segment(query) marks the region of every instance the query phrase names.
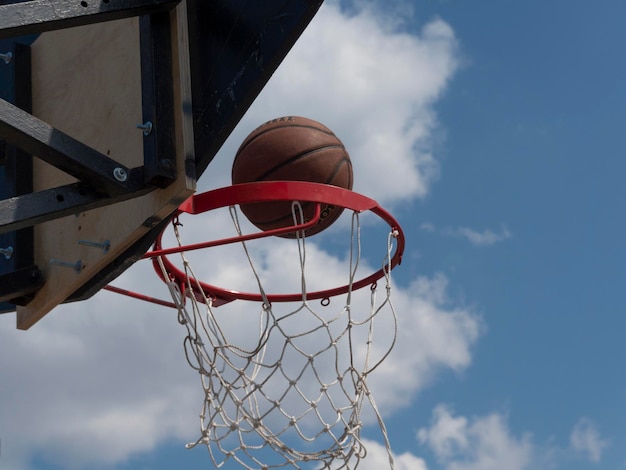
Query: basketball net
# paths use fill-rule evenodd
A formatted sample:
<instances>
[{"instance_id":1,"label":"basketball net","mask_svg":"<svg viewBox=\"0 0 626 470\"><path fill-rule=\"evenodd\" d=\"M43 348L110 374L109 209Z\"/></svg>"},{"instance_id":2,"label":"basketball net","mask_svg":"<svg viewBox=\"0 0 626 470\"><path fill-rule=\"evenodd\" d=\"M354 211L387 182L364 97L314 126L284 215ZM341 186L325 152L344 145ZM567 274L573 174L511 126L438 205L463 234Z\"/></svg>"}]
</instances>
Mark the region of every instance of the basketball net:
<instances>
[{"instance_id":1,"label":"basketball net","mask_svg":"<svg viewBox=\"0 0 626 470\"><path fill-rule=\"evenodd\" d=\"M251 347L233 342L216 314L212 299L204 293L184 252L180 253L186 285L167 283L178 310L178 320L187 330L184 346L188 364L200 374L204 397L200 416L201 436L186 447L191 448L201 444L206 445L213 463L218 468L231 459L247 469L297 468L352 469L366 456L366 448L361 437L363 410L378 422L389 458L389 466L393 469L393 460L385 426L367 383L369 376L389 354L396 340L397 318L391 299L391 255L396 233L389 232L384 260L385 273L383 294L379 296L376 284L371 286L367 311L357 313L353 308L353 288L361 256L359 214L355 211L352 217L349 264L349 286L344 305L333 313L327 298L318 307L308 301L305 277L306 243L301 231L293 241L298 247L302 299L288 305L270 305L245 241L241 243L264 302L252 310L258 321L258 338ZM374 322L391 322L393 333L385 345L375 345ZM295 201L292 208L295 223L303 219L301 205ZM230 206L231 217L238 234L242 234L236 209ZM178 223L173 223L173 230L179 246L183 246ZM159 258L164 279L168 279L163 261ZM198 291L202 295L184 295Z\"/></svg>"}]
</instances>

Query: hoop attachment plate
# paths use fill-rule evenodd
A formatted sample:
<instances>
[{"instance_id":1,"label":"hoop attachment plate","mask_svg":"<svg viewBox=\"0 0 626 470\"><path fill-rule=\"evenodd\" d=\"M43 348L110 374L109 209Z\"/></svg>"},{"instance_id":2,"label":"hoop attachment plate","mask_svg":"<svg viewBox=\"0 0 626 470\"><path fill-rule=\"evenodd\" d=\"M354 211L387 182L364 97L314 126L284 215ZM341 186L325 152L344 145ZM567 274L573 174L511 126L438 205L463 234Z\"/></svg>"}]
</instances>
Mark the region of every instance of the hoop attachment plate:
<instances>
[{"instance_id":1,"label":"hoop attachment plate","mask_svg":"<svg viewBox=\"0 0 626 470\"><path fill-rule=\"evenodd\" d=\"M162 280L164 276L157 258L161 259L163 265L170 279L182 287L189 285L193 286L193 296L201 302L206 298L212 299L212 305L217 306L230 302L236 299L263 302L261 294L231 290L205 283L195 279L188 284L186 274L168 259L167 255L252 240L287 233L303 231L317 223L320 217L320 207L322 203L336 205L359 213L371 211L387 223L396 241L395 251L390 260L381 269L355 282L338 287L306 293L306 298L310 300L321 299L323 300L371 285L384 276L387 271L400 264L405 246L404 234L398 222L374 200L355 192L334 186L317 183L294 181L273 181L238 184L214 190L190 197L178 208L178 214L185 213L196 215L216 209L231 206L252 203L275 201L295 201L316 203L316 214L312 220L299 225L248 234L235 237L170 248L162 248L162 232L155 242L154 249L146 254L144 258L152 258L155 270ZM266 294L268 302L293 302L302 300L303 293L292 294Z\"/></svg>"}]
</instances>

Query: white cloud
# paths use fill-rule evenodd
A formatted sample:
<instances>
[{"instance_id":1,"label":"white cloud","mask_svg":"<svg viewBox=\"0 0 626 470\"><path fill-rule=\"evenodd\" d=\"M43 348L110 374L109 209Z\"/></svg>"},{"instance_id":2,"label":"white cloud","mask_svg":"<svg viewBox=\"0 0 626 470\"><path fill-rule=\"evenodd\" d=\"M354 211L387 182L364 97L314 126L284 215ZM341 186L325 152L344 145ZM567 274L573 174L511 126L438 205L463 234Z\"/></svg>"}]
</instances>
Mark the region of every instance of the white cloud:
<instances>
[{"instance_id":1,"label":"white cloud","mask_svg":"<svg viewBox=\"0 0 626 470\"><path fill-rule=\"evenodd\" d=\"M426 222L425 222L420 225L420 229L427 232L431 232L431 233L435 231L435 227L432 223Z\"/></svg>"},{"instance_id":2,"label":"white cloud","mask_svg":"<svg viewBox=\"0 0 626 470\"><path fill-rule=\"evenodd\" d=\"M517 436L509 429L505 414L497 413L470 418L456 415L451 407L441 403L433 411L430 426L419 429L416 436L419 443L429 449L434 455L442 470L499 470L505 468L509 470L528 470L538 468L567 468L571 461L583 457L593 463L599 463L605 449L609 446L609 442L602 438L594 424L588 418L581 418L574 427L570 436L570 448L562 448L555 445L552 438L548 444L537 444L533 442L531 433L527 433Z\"/></svg>"},{"instance_id":3,"label":"white cloud","mask_svg":"<svg viewBox=\"0 0 626 470\"><path fill-rule=\"evenodd\" d=\"M359 465L359 469L368 470L379 470L389 468L389 460L386 448L382 445L373 441L365 440L364 443L367 449L367 458ZM393 454L394 466L394 470L427 470L427 466L424 460L408 452L400 454Z\"/></svg>"},{"instance_id":4,"label":"white cloud","mask_svg":"<svg viewBox=\"0 0 626 470\"><path fill-rule=\"evenodd\" d=\"M396 345L390 357L376 373L376 379L372 387L377 401L384 410L396 410L407 405L417 392L429 384L441 369L451 369L459 372L471 364L471 348L481 333L482 325L481 319L469 311L451 306L446 291L448 280L440 274L432 278L420 277L414 281L405 289L395 291L393 301L401 321Z\"/></svg>"},{"instance_id":5,"label":"white cloud","mask_svg":"<svg viewBox=\"0 0 626 470\"><path fill-rule=\"evenodd\" d=\"M438 405L434 410L430 427L420 429L417 434L418 441L430 448L442 466L446 470L522 470L532 468L534 448L530 435L526 434L519 438L515 437L509 430L504 416L496 413L487 416L470 419L461 416L456 418L453 412L447 405Z\"/></svg>"},{"instance_id":6,"label":"white cloud","mask_svg":"<svg viewBox=\"0 0 626 470\"><path fill-rule=\"evenodd\" d=\"M467 434L468 420L464 417L456 417L451 414L451 410L443 405L439 405L433 412L433 418L431 428L427 429L423 428L418 431L418 440L423 444L428 444L431 449L440 460L445 460L453 458L458 452L462 452L467 450L469 446L469 439Z\"/></svg>"},{"instance_id":7,"label":"white cloud","mask_svg":"<svg viewBox=\"0 0 626 470\"><path fill-rule=\"evenodd\" d=\"M574 427L570 437L570 444L572 449L577 452L583 454L592 462L597 463L601 460L603 451L607 448L609 444L607 440L602 439L599 432L591 421L586 418L581 418Z\"/></svg>"},{"instance_id":8,"label":"white cloud","mask_svg":"<svg viewBox=\"0 0 626 470\"><path fill-rule=\"evenodd\" d=\"M503 241L512 237L511 231L503 227L499 234L488 229L481 232L467 227L462 227L451 232L451 235L465 238L475 245L480 246L488 246Z\"/></svg>"},{"instance_id":9,"label":"white cloud","mask_svg":"<svg viewBox=\"0 0 626 470\"><path fill-rule=\"evenodd\" d=\"M480 231L467 227L460 227L455 229L449 228L442 229L438 231L443 235L456 238L464 238L474 245L479 246L490 246L504 241L511 238L513 235L506 227L502 227L500 231L498 232L488 229ZM435 226L431 223L425 222L420 225L420 229L426 232L433 233L437 231Z\"/></svg>"},{"instance_id":10,"label":"white cloud","mask_svg":"<svg viewBox=\"0 0 626 470\"><path fill-rule=\"evenodd\" d=\"M13 314L0 318L0 341L2 380L0 387L0 429L3 445L3 462L11 462L10 468L28 468L26 462L34 455L40 454L65 468L81 468L95 462L110 464L124 460L132 453L151 450L159 441L172 436L182 439L191 439L196 429L191 417L196 416L200 395L193 382L195 374L188 369L181 352L182 337L174 315L167 310L104 293L87 302L60 307L27 332L15 331Z\"/></svg>"},{"instance_id":11,"label":"white cloud","mask_svg":"<svg viewBox=\"0 0 626 470\"><path fill-rule=\"evenodd\" d=\"M283 115L302 115L322 122L335 132L344 143L352 158L355 174L355 189L386 205L402 200L426 195L439 172L439 165L432 152L432 134L438 123L432 106L445 90L457 67L457 45L453 30L442 20L436 19L426 24L417 35L389 29L383 15L377 15L371 9L357 10L352 14L343 13L335 2L325 4L248 113L212 165L210 184L214 186L229 184L230 166L238 145L250 131L264 121Z\"/></svg>"}]
</instances>

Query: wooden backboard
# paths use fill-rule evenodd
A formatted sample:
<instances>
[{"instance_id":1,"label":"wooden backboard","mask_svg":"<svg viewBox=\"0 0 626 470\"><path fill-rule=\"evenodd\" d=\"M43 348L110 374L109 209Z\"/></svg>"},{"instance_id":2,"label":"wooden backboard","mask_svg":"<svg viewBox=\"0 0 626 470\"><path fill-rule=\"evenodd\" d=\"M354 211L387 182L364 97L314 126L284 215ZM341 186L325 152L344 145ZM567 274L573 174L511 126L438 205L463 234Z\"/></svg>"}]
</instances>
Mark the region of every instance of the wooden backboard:
<instances>
[{"instance_id":1,"label":"wooden backboard","mask_svg":"<svg viewBox=\"0 0 626 470\"><path fill-rule=\"evenodd\" d=\"M139 18L127 19L55 31L41 35L31 46L33 73L33 115L130 168L142 166L144 133L135 126L142 124L141 73L139 49ZM67 298L149 231L155 222L168 217L195 189L193 167L186 160L194 161L191 112L184 109L184 103L192 101L188 66L185 4L181 3L171 14L175 66L173 70L177 180L168 187L134 199L39 224L34 227L34 261L42 270L46 282L28 305L17 308L17 327L25 330ZM71 177L42 161L35 158L33 170L33 192L55 187L71 182ZM60 263L75 264L76 269Z\"/></svg>"}]
</instances>

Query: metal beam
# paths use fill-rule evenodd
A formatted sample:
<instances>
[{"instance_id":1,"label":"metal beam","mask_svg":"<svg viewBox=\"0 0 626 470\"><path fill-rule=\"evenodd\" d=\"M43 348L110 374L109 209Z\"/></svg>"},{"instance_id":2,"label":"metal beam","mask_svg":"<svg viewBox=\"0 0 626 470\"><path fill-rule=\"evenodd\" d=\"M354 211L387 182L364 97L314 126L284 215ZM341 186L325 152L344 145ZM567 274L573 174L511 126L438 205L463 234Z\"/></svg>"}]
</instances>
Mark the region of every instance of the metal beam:
<instances>
[{"instance_id":1,"label":"metal beam","mask_svg":"<svg viewBox=\"0 0 626 470\"><path fill-rule=\"evenodd\" d=\"M0 39L17 36L32 34L131 17L154 13L159 11L173 8L181 0L37 0L30 0L0 5Z\"/></svg>"},{"instance_id":2,"label":"metal beam","mask_svg":"<svg viewBox=\"0 0 626 470\"><path fill-rule=\"evenodd\" d=\"M11 302L0 302L0 313L15 310L15 304L28 302L29 296L37 290L43 282L39 270L34 264L34 234L32 226L0 235L0 299ZM31 76L31 55L29 46L13 40L0 40L0 50L10 54L10 61L0 61L0 98L7 100L27 112L32 110ZM0 141L0 200L31 193L33 189L33 178L32 157L18 148Z\"/></svg>"},{"instance_id":3,"label":"metal beam","mask_svg":"<svg viewBox=\"0 0 626 470\"><path fill-rule=\"evenodd\" d=\"M131 192L122 193L112 198L86 188L83 184L75 183L68 185L18 196L0 201L0 234L9 232L66 216L138 197L153 191L156 187L147 187ZM143 181L142 171L140 170L131 173L130 179L137 183Z\"/></svg>"},{"instance_id":4,"label":"metal beam","mask_svg":"<svg viewBox=\"0 0 626 470\"><path fill-rule=\"evenodd\" d=\"M144 123L149 123L149 128L144 131L144 175L146 183L165 187L176 178L174 106L174 90L172 69L173 65L170 20L168 12L157 13L140 17L140 38L142 89L142 108Z\"/></svg>"},{"instance_id":5,"label":"metal beam","mask_svg":"<svg viewBox=\"0 0 626 470\"><path fill-rule=\"evenodd\" d=\"M197 174L199 178L223 144L321 6L324 0L260 0L247 2L228 0L187 0L190 42L189 47L193 103L195 152Z\"/></svg>"},{"instance_id":6,"label":"metal beam","mask_svg":"<svg viewBox=\"0 0 626 470\"><path fill-rule=\"evenodd\" d=\"M29 295L35 292L43 285L44 281L41 270L36 266L30 266L26 268L22 268L6 274L0 275L0 302L9 302L13 304L23 304L27 303L29 299ZM2 309L0 308L0 313L7 313Z\"/></svg>"}]
</instances>

